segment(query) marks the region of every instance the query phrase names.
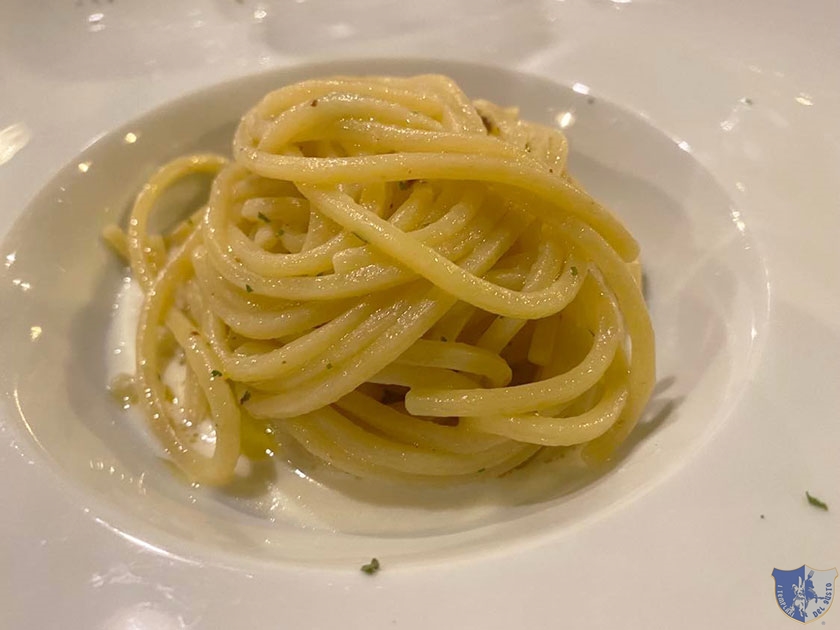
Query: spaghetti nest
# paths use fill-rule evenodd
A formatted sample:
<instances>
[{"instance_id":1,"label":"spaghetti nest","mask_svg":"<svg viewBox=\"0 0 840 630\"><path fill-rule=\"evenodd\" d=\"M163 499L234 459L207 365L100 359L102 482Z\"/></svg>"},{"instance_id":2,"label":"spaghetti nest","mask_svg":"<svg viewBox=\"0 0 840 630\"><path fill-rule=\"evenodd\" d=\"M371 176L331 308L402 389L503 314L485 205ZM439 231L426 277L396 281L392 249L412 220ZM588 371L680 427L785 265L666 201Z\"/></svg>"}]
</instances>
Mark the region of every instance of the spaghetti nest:
<instances>
[{"instance_id":1,"label":"spaghetti nest","mask_svg":"<svg viewBox=\"0 0 840 630\"><path fill-rule=\"evenodd\" d=\"M136 386L145 415L175 462L195 481L221 485L231 479L239 456L281 451L292 440L334 467L359 476L461 480L505 473L547 449L580 445L588 460L606 460L632 429L648 399L654 379L653 333L638 282L638 245L618 220L583 191L566 171L567 143L560 131L519 120L516 111L481 101L470 102L453 81L439 75L407 78L363 77L305 81L267 94L242 120L234 137L234 162L215 155L190 155L167 164L152 177L137 198L126 233L110 227L105 236L126 255L145 296L137 332ZM215 175L208 203L164 236L148 232L149 217L166 187L198 171ZM214 447L200 449L191 434L203 422L211 423ZM165 378L173 364L185 366L176 378Z\"/></svg>"}]
</instances>

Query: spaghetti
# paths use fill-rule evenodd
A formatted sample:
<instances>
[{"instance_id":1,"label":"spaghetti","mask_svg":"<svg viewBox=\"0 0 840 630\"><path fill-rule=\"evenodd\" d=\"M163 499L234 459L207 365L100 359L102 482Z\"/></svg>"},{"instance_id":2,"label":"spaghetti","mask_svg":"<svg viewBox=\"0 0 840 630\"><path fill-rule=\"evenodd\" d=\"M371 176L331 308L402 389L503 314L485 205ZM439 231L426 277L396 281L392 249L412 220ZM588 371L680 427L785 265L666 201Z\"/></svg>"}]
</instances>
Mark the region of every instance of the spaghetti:
<instances>
[{"instance_id":1,"label":"spaghetti","mask_svg":"<svg viewBox=\"0 0 840 630\"><path fill-rule=\"evenodd\" d=\"M129 259L132 273L145 295L137 331L135 388L146 418L176 464L195 482L228 483L240 457L279 452L291 440L333 467L356 475L404 479L464 480L509 472L543 451L578 445L590 461L606 460L634 427L650 395L654 377L653 333L638 281L638 245L619 221L589 196L566 172L567 141L560 131L519 120L516 112L485 101L471 102L451 80L437 75L408 78L370 77L304 81L269 93L242 119L234 139L234 162L212 154L177 158L153 175L136 199L126 232L110 226L104 236ZM196 172L214 175L209 201L164 236L149 231L149 220L163 192L175 182ZM192 433L207 421L215 443L210 450L199 448ZM176 379L166 379L172 365L184 366Z\"/></svg>"}]
</instances>

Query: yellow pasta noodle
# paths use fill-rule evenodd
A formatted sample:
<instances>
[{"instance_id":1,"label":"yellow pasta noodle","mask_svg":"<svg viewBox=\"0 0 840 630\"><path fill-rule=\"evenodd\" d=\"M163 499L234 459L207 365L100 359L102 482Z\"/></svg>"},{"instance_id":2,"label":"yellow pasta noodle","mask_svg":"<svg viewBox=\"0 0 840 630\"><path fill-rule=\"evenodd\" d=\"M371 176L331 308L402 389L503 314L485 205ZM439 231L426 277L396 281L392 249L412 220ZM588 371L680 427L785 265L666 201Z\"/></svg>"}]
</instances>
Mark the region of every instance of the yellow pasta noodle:
<instances>
[{"instance_id":1,"label":"yellow pasta noodle","mask_svg":"<svg viewBox=\"0 0 840 630\"><path fill-rule=\"evenodd\" d=\"M220 485L232 480L239 458L278 452L293 440L322 462L354 475L453 482L508 473L544 450L578 446L589 461L605 461L633 429L650 395L655 376L653 332L638 281L638 245L622 224L566 173L567 143L561 131L520 120L516 110L468 99L451 79L434 75L411 77L342 77L306 81L270 92L244 116L235 134L232 161L216 155L189 155L162 166L139 193L125 231L110 225L103 235L127 260L145 295L136 338L138 404L172 459L192 481ZM214 176L206 207L184 209L184 217L163 236L149 231L150 219L165 191L174 183L197 172ZM212 447L194 442L195 426L210 422ZM182 364L184 376L171 383L163 376L171 363Z\"/></svg>"}]
</instances>

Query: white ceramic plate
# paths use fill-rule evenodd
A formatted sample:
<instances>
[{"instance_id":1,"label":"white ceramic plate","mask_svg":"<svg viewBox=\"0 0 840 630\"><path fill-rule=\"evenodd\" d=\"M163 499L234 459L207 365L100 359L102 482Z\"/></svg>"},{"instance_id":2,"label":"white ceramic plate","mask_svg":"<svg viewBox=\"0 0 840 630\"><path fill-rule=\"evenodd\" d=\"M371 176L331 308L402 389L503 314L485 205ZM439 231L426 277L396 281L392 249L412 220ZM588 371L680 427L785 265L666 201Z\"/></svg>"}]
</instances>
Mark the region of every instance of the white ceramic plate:
<instances>
[{"instance_id":1,"label":"white ceramic plate","mask_svg":"<svg viewBox=\"0 0 840 630\"><path fill-rule=\"evenodd\" d=\"M0 345L6 362L0 371L0 499L7 508L0 520L4 583L0 589L0 625L11 627L458 627L747 627L792 625L777 606L771 570L840 564L836 514L807 505L805 489L839 508L837 445L840 291L834 245L840 230L834 181L840 150L838 82L816 70L839 52L827 24L839 15L829 6L804 16L762 3L761 20L736 28L748 8L729 8L725 22L710 5L623 3L466 3L444 14L367 1L334 8L313 0L286 6L222 1L138 7L82 0L42 16L13 3L3 9L0 69L10 99L0 106L0 256ZM365 496L285 486L267 502L234 500L179 486L154 457L131 418L120 413L105 392L120 314L112 311L121 272L97 239L102 224L124 214L125 205L157 163L194 148L223 148L238 115L270 87L309 76L336 73L412 73L440 71L454 76L470 95L521 106L525 117L566 126L572 146L571 170L627 222L642 244L657 335L660 385L641 428L612 471L570 492L475 494L459 505L393 501L374 506ZM385 568L372 579L357 569L374 554ZM769 38L786 17L785 37ZM399 60L369 60L399 50ZM368 57L367 61L335 61L350 55Z\"/></svg>"}]
</instances>

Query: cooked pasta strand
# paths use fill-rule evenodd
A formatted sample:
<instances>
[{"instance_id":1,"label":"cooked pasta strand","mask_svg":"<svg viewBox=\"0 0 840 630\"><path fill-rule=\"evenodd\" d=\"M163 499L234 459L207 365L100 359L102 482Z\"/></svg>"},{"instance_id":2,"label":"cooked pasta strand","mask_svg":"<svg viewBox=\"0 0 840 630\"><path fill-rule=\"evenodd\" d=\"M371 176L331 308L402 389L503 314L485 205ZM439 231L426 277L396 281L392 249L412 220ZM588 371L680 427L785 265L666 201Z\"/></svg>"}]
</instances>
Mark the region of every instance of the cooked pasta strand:
<instances>
[{"instance_id":1,"label":"cooked pasta strand","mask_svg":"<svg viewBox=\"0 0 840 630\"><path fill-rule=\"evenodd\" d=\"M243 117L234 138L234 163L215 155L185 156L161 167L137 196L125 233L110 225L103 236L126 259L145 297L137 332L136 382L143 411L175 463L194 481L222 485L231 479L240 456L256 458L283 448L273 436L296 441L318 459L354 475L443 483L504 474L530 460L541 448L582 444L587 461L606 460L633 429L651 393L655 372L653 331L640 289L639 246L618 219L589 196L566 172L568 145L562 132L518 119L517 111L470 99L446 76L340 77L307 81L270 92ZM195 172L215 175L206 208L185 209L185 218L166 236L149 232L150 219L167 187ZM210 421L214 439L209 451L192 443L185 429ZM167 361L182 360L187 373L182 383L165 382Z\"/></svg>"}]
</instances>

